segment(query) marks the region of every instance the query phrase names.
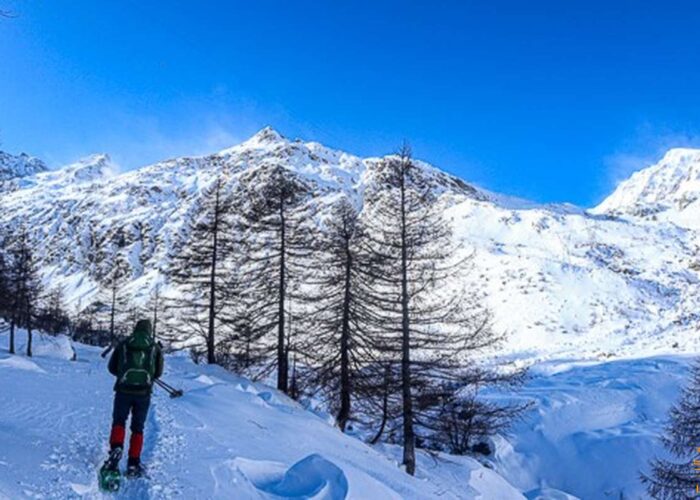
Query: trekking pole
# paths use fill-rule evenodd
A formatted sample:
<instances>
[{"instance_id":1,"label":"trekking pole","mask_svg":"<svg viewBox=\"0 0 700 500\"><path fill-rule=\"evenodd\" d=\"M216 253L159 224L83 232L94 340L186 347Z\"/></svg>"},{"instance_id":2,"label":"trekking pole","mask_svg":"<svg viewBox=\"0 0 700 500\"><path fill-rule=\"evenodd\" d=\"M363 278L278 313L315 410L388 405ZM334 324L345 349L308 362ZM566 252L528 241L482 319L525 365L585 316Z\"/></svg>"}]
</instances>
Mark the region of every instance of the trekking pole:
<instances>
[{"instance_id":1,"label":"trekking pole","mask_svg":"<svg viewBox=\"0 0 700 500\"><path fill-rule=\"evenodd\" d=\"M183 396L183 390L177 389L156 378L155 383L169 394L171 398L175 398Z\"/></svg>"},{"instance_id":2,"label":"trekking pole","mask_svg":"<svg viewBox=\"0 0 700 500\"><path fill-rule=\"evenodd\" d=\"M184 390L178 389L164 382L162 382L163 385L168 388L171 392L171 397L176 398L176 397L180 397L184 394Z\"/></svg>"},{"instance_id":3,"label":"trekking pole","mask_svg":"<svg viewBox=\"0 0 700 500\"><path fill-rule=\"evenodd\" d=\"M178 391L178 390L161 381L157 379L155 380L156 384L167 393L172 398L176 398L182 396L182 391Z\"/></svg>"},{"instance_id":4,"label":"trekking pole","mask_svg":"<svg viewBox=\"0 0 700 500\"><path fill-rule=\"evenodd\" d=\"M165 382L158 378L156 381L161 387L172 390L173 388L174 387L166 382Z\"/></svg>"},{"instance_id":5,"label":"trekking pole","mask_svg":"<svg viewBox=\"0 0 700 500\"><path fill-rule=\"evenodd\" d=\"M171 391L176 390L174 387L159 379L155 380L164 388L165 388Z\"/></svg>"},{"instance_id":6,"label":"trekking pole","mask_svg":"<svg viewBox=\"0 0 700 500\"><path fill-rule=\"evenodd\" d=\"M172 395L172 390L164 383L158 379L155 379L154 381L156 385L157 385L164 390L169 394Z\"/></svg>"},{"instance_id":7,"label":"trekking pole","mask_svg":"<svg viewBox=\"0 0 700 500\"><path fill-rule=\"evenodd\" d=\"M115 345L115 343L114 342L110 342L109 346L103 350L100 356L103 358L107 358L105 357L114 349Z\"/></svg>"}]
</instances>

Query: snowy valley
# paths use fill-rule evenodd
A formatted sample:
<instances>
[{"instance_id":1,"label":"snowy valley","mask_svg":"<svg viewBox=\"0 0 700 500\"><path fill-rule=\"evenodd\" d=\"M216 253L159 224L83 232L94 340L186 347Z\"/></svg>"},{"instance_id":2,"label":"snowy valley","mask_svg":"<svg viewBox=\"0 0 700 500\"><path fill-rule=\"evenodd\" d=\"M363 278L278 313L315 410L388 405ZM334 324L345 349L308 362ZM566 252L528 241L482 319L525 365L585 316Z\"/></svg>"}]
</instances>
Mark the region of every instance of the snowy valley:
<instances>
[{"instance_id":1,"label":"snowy valley","mask_svg":"<svg viewBox=\"0 0 700 500\"><path fill-rule=\"evenodd\" d=\"M260 382L250 382L215 366L195 365L185 353L167 355L165 379L186 392L178 401L157 392L144 453L152 480L126 484L120 498L260 498L369 499L400 498L566 499L647 498L639 479L650 458L665 454L658 439L669 409L686 381L688 367L700 344L696 330L700 314L700 150L671 149L659 163L634 174L597 207L584 209L568 205L538 205L487 191L419 161L465 254L473 254L471 271L462 278L493 312L495 329L508 337L493 358L531 369L529 378L517 393L489 395L535 403L507 435L494 437L489 456L460 457L419 452L418 476L412 478L401 471L399 450L387 445L370 446L334 427L332 417L311 406L305 407ZM233 187L244 174L274 164L300 174L314 189L314 199L321 214L343 193L361 210L366 192L373 188L379 158L362 158L317 144L288 139L267 127L244 143L208 156L172 159L121 174L106 155L95 155L57 170L49 170L39 159L0 153L0 216L14 232L25 228L36 250L42 279L48 287L62 287L68 307L78 313L104 292L103 278L118 259L129 264L129 278L123 293L144 304L157 286L167 295L170 286L163 272L174 250L188 246L187 223L203 209L202 193L223 175ZM94 473L106 453L112 383L98 348L74 343L76 361L67 338L39 335L34 358L6 354L7 335L0 335L0 379L8 389L0 392L0 498L101 498ZM21 331L18 352L25 341Z\"/></svg>"}]
</instances>

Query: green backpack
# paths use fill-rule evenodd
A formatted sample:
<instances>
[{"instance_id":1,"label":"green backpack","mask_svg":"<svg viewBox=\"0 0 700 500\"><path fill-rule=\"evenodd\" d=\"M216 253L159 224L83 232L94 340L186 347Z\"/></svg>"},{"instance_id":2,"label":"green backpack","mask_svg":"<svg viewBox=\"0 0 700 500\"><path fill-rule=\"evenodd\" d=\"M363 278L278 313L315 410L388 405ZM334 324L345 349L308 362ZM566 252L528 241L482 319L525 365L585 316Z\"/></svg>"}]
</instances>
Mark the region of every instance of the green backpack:
<instances>
[{"instance_id":1,"label":"green backpack","mask_svg":"<svg viewBox=\"0 0 700 500\"><path fill-rule=\"evenodd\" d=\"M156 367L156 347L148 331L139 330L135 330L133 334L125 341L120 345L121 351L119 358L118 385L121 390L128 392L142 392L149 391L153 383Z\"/></svg>"}]
</instances>

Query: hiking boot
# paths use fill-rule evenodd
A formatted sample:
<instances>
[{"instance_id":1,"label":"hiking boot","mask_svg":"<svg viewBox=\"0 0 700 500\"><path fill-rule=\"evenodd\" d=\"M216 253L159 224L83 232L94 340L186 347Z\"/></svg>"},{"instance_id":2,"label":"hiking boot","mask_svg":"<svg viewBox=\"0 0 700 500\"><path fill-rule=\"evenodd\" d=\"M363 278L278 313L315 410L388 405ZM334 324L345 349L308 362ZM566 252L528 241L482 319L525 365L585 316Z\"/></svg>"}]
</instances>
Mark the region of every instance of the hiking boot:
<instances>
[{"instance_id":1,"label":"hiking boot","mask_svg":"<svg viewBox=\"0 0 700 500\"><path fill-rule=\"evenodd\" d=\"M140 459L129 458L127 467L126 476L129 478L136 478L143 477L145 472L141 464Z\"/></svg>"},{"instance_id":2,"label":"hiking boot","mask_svg":"<svg viewBox=\"0 0 700 500\"><path fill-rule=\"evenodd\" d=\"M110 451L108 457L103 466L104 469L109 470L118 470L119 466L119 462L122 456L123 452L123 448L118 446L114 446Z\"/></svg>"}]
</instances>

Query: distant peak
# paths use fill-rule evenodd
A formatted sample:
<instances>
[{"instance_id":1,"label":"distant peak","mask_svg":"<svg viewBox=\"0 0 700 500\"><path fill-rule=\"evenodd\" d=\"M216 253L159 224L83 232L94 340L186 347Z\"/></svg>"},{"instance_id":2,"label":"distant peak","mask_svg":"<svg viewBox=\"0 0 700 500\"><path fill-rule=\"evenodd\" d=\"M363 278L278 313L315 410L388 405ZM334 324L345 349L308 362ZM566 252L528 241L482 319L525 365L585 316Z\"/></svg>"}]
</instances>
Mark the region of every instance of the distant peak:
<instances>
[{"instance_id":1,"label":"distant peak","mask_svg":"<svg viewBox=\"0 0 700 500\"><path fill-rule=\"evenodd\" d=\"M686 148L674 148L667 151L657 163L636 172L618 185L614 192L599 205L593 209L592 213L616 212L629 214L646 218L655 217L657 221L661 213L669 220L675 220L681 225L687 224L682 219L673 219L700 197L700 149Z\"/></svg>"},{"instance_id":2,"label":"distant peak","mask_svg":"<svg viewBox=\"0 0 700 500\"><path fill-rule=\"evenodd\" d=\"M110 158L108 154L100 153L95 154L91 154L83 157L69 166L81 166L99 164L108 163L110 162Z\"/></svg>"},{"instance_id":3,"label":"distant peak","mask_svg":"<svg viewBox=\"0 0 700 500\"><path fill-rule=\"evenodd\" d=\"M286 139L282 135L270 126L266 126L250 138L248 142L256 141L262 143L268 143L281 141Z\"/></svg>"},{"instance_id":4,"label":"distant peak","mask_svg":"<svg viewBox=\"0 0 700 500\"><path fill-rule=\"evenodd\" d=\"M21 153L17 156L1 151L0 152L0 181L12 178L18 178L27 177L39 173L47 171L48 167L40 160L25 153Z\"/></svg>"},{"instance_id":5,"label":"distant peak","mask_svg":"<svg viewBox=\"0 0 700 500\"><path fill-rule=\"evenodd\" d=\"M675 162L683 161L687 159L696 159L700 157L700 149L688 148L672 148L665 153L661 161L662 163Z\"/></svg>"},{"instance_id":6,"label":"distant peak","mask_svg":"<svg viewBox=\"0 0 700 500\"><path fill-rule=\"evenodd\" d=\"M102 178L113 176L118 170L111 161L109 155L105 154L93 154L82 158L76 162L65 166L56 172L57 175L67 176L75 181L90 181Z\"/></svg>"},{"instance_id":7,"label":"distant peak","mask_svg":"<svg viewBox=\"0 0 700 500\"><path fill-rule=\"evenodd\" d=\"M266 126L253 135L248 139L234 146L222 150L217 153L219 155L225 155L237 153L247 149L264 149L277 144L285 144L289 142L286 138L270 126Z\"/></svg>"}]
</instances>

